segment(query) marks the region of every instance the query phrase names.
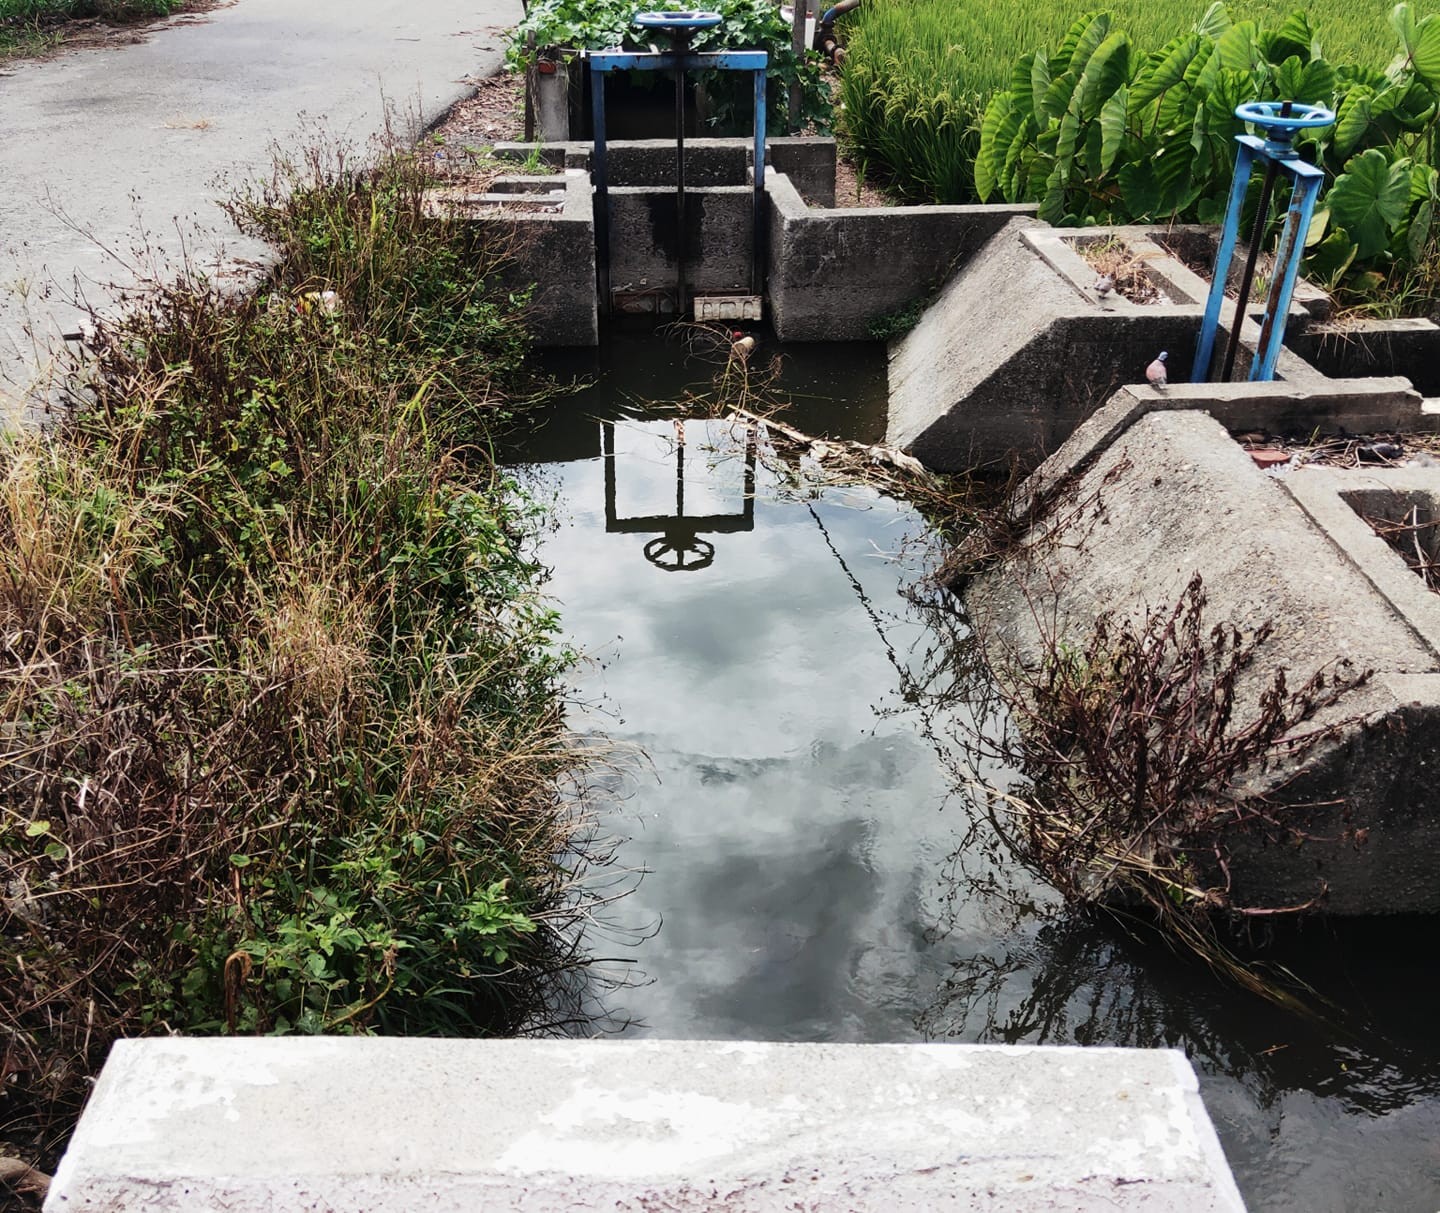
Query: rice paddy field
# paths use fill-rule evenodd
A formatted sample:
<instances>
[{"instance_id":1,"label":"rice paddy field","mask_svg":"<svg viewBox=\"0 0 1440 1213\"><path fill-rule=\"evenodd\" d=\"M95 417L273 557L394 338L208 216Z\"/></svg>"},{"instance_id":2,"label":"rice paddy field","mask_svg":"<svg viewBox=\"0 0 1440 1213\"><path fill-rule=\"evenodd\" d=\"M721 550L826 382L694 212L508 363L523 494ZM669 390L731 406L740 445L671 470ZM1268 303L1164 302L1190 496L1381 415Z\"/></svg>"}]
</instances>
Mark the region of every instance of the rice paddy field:
<instances>
[{"instance_id":1,"label":"rice paddy field","mask_svg":"<svg viewBox=\"0 0 1440 1213\"><path fill-rule=\"evenodd\" d=\"M1042 0L865 0L848 27L852 57L909 64L909 72L932 70L937 84L952 92L989 93L1007 85L1016 60L1023 54L1058 43L1069 26L1085 11L1103 9L1115 17L1112 27L1127 31L1138 49L1154 50L1201 19L1209 6L1202 0L1111 0L1107 3L1063 4ZM1333 63L1356 63L1383 69L1396 54L1397 40L1387 21L1393 0L1245 0L1225 5L1232 21L1254 20L1263 27L1278 25L1290 12L1303 8L1318 34L1324 56ZM1440 10L1438 0L1421 0L1413 5L1418 18Z\"/></svg>"},{"instance_id":2,"label":"rice paddy field","mask_svg":"<svg viewBox=\"0 0 1440 1213\"><path fill-rule=\"evenodd\" d=\"M1110 29L1128 34L1134 63L1203 21L1214 27L1212 7L1234 22L1254 21L1263 29L1277 29L1291 12L1303 7L1315 34L1319 53L1332 67L1354 66L1382 70L1394 59L1401 43L1389 23L1393 0L1315 0L1304 6L1289 0L1239 0L1223 7L1198 0L1117 0L1067 5L1043 0L866 0L841 26L849 49L839 90L842 109L836 125L865 172L913 201L960 203L977 201L972 167L979 144L979 121L992 94L1009 87L1016 62L1025 54L1058 46L1070 26L1087 11L1106 11L1112 18ZM1411 5L1417 20L1440 10L1440 0L1417 0Z\"/></svg>"}]
</instances>

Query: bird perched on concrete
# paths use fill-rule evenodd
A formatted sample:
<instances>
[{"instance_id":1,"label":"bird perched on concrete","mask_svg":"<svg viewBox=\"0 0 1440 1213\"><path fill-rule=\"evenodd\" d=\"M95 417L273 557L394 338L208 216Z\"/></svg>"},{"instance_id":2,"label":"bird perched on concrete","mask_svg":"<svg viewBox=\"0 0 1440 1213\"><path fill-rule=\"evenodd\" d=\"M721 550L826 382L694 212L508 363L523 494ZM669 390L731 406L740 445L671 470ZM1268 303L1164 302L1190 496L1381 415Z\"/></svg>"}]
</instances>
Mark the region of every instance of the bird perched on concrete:
<instances>
[{"instance_id":1,"label":"bird perched on concrete","mask_svg":"<svg viewBox=\"0 0 1440 1213\"><path fill-rule=\"evenodd\" d=\"M1091 287L1099 299L1103 302L1114 289L1114 278L1108 274L1100 274Z\"/></svg>"},{"instance_id":2,"label":"bird perched on concrete","mask_svg":"<svg viewBox=\"0 0 1440 1213\"><path fill-rule=\"evenodd\" d=\"M1158 390L1164 390L1168 382L1166 362L1168 355L1168 351L1161 351L1158 355L1146 368L1145 375L1148 382Z\"/></svg>"}]
</instances>

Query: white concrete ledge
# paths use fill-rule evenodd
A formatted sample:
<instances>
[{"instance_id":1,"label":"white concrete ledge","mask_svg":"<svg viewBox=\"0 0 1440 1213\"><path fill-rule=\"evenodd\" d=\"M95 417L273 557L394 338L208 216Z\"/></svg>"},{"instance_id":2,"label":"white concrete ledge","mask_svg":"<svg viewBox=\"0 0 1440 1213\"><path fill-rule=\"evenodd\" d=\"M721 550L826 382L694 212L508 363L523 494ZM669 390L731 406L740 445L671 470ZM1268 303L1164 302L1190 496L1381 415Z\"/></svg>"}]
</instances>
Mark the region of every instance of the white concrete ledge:
<instances>
[{"instance_id":1,"label":"white concrete ledge","mask_svg":"<svg viewBox=\"0 0 1440 1213\"><path fill-rule=\"evenodd\" d=\"M662 1041L450 1041L387 1039L167 1039L118 1043L110 1057L51 1190L46 1210L329 1211L592 1210L1102 1210L1231 1211L1243 1208L1184 1056L1172 1051L948 1045L757 1044Z\"/></svg>"}]
</instances>

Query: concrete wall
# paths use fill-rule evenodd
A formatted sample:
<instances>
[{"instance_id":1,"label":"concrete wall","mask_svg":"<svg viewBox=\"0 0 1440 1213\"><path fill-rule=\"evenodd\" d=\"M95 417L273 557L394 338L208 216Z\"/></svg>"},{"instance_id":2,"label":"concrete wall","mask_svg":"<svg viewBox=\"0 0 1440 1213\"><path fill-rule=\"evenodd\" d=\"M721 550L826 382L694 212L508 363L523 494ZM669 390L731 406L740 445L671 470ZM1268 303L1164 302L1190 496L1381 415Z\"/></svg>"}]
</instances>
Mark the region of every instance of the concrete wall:
<instances>
[{"instance_id":1,"label":"concrete wall","mask_svg":"<svg viewBox=\"0 0 1440 1213\"><path fill-rule=\"evenodd\" d=\"M1395 379L1337 384L1314 394L1285 384L1184 385L1164 396L1147 387L1126 389L1085 423L1031 478L1015 507L1029 534L1018 552L968 585L965 600L1000 677L1023 680L1022 670L1038 668L1057 639L1081 648L1102 611L1137 615L1176 603L1192 573L1200 573L1208 599L1206 623L1233 625L1249 636L1266 623L1275 629L1239 685L1233 728L1244 726L1279 668L1292 688L1341 661L1373 674L1306 727L1336 726L1322 744L1249 772L1226 792L1262 811L1234 814L1220 839L1228 854L1228 869L1208 874L1217 886L1228 884L1237 903L1282 908L1319 900L1333 914L1440 911L1433 859L1440 840L1440 608L1411 571L1363 523L1343 495L1367 489L1377 477L1365 470L1332 474L1304 468L1279 478L1260 471L1205 408L1238 428L1271 429L1275 421L1360 421L1356 428L1407 429L1424 420L1419 395ZM1403 491L1440 493L1440 469L1407 469ZM1187 849L1202 866L1213 852L1207 841ZM1062 503L1094 499L1104 505L1082 510ZM1059 509L1043 507L1058 492Z\"/></svg>"},{"instance_id":2,"label":"concrete wall","mask_svg":"<svg viewBox=\"0 0 1440 1213\"><path fill-rule=\"evenodd\" d=\"M436 189L427 196L426 205L431 212L466 218L511 232L511 255L500 271L506 289L520 291L534 287L527 315L531 332L540 346L595 346L600 338L595 290L596 259L591 186L585 173L568 171L556 176L513 175L497 179L491 187L495 192L475 198L452 189ZM548 191L563 187L563 199L558 208L527 201L526 187Z\"/></svg>"},{"instance_id":3,"label":"concrete wall","mask_svg":"<svg viewBox=\"0 0 1440 1213\"><path fill-rule=\"evenodd\" d=\"M772 170L786 174L811 206L833 206L836 152L834 139L774 137L766 139L766 164ZM694 186L745 185L752 158L753 140L731 138L686 140L685 165L687 183ZM673 139L623 141L611 144L606 154L610 184L619 186L674 185L675 148ZM523 162L536 152L552 166L591 170L592 145L587 141L572 141L563 143L535 144L501 142L495 145L494 156Z\"/></svg>"},{"instance_id":4,"label":"concrete wall","mask_svg":"<svg viewBox=\"0 0 1440 1213\"><path fill-rule=\"evenodd\" d=\"M783 341L872 340L874 323L912 305L924 302L999 229L1016 216L1033 213L1033 207L975 206L816 209L807 204L794 183L780 173L766 181L772 205L769 233L769 298L772 326Z\"/></svg>"},{"instance_id":5,"label":"concrete wall","mask_svg":"<svg viewBox=\"0 0 1440 1213\"><path fill-rule=\"evenodd\" d=\"M1409 319L1349 321L1342 325L1315 325L1287 337L1287 344L1325 375L1340 378L1404 374L1425 397L1440 397L1440 328L1427 319Z\"/></svg>"},{"instance_id":6,"label":"concrete wall","mask_svg":"<svg viewBox=\"0 0 1440 1213\"><path fill-rule=\"evenodd\" d=\"M691 189L687 185L685 208L686 235L684 243L687 293L692 294L748 294L751 290L753 189L741 187L711 187ZM619 187L608 191L611 225L611 287L614 292L640 292L652 289L673 289L679 262L680 243L674 193L653 188Z\"/></svg>"},{"instance_id":7,"label":"concrete wall","mask_svg":"<svg viewBox=\"0 0 1440 1213\"><path fill-rule=\"evenodd\" d=\"M947 1045L858 1045L621 1041L476 1041L366 1038L186 1040L120 1041L112 1051L51 1189L46 1210L162 1211L436 1213L512 1210L543 1213L577 1210L904 1213L908 1210L1235 1213L1243 1208L1183 1054L1171 1051Z\"/></svg>"}]
</instances>

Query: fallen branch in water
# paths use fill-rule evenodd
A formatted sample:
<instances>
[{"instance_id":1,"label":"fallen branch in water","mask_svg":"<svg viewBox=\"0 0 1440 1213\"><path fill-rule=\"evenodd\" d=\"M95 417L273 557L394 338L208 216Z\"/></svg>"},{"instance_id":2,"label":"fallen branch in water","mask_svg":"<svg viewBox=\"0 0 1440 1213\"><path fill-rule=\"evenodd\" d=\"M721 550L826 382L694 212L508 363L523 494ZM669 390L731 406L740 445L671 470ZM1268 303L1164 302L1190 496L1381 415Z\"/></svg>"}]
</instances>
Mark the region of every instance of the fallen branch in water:
<instances>
[{"instance_id":1,"label":"fallen branch in water","mask_svg":"<svg viewBox=\"0 0 1440 1213\"><path fill-rule=\"evenodd\" d=\"M19 1191L45 1197L48 1193L51 1182L51 1177L20 1160L12 1157L0 1155L0 1182L7 1183Z\"/></svg>"},{"instance_id":2,"label":"fallen branch in water","mask_svg":"<svg viewBox=\"0 0 1440 1213\"><path fill-rule=\"evenodd\" d=\"M731 408L733 415L747 421L766 426L791 442L805 448L805 453L820 462L843 455L861 458L872 464L884 464L916 477L927 477L931 474L919 460L895 448L879 444L868 444L852 440L821 439L806 434L770 416L766 417L743 408Z\"/></svg>"}]
</instances>

